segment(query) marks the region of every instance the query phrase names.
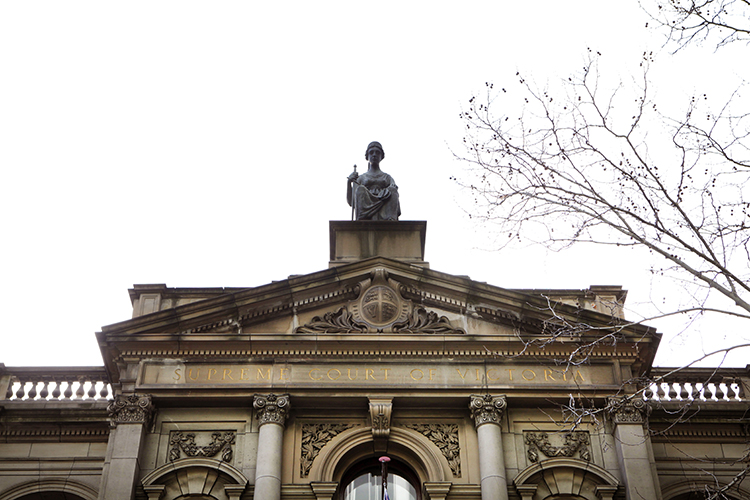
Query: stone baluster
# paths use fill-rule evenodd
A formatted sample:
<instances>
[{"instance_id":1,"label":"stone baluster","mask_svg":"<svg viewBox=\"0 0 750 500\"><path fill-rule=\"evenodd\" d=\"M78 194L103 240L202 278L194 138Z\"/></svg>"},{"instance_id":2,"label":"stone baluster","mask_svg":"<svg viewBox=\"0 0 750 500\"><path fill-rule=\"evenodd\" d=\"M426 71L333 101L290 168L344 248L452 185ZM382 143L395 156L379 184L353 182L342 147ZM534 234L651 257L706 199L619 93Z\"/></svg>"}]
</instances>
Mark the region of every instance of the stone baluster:
<instances>
[{"instance_id":1,"label":"stone baluster","mask_svg":"<svg viewBox=\"0 0 750 500\"><path fill-rule=\"evenodd\" d=\"M259 429L254 497L255 500L279 500L281 493L281 472L283 436L284 428L290 405L288 394L282 395L269 394L269 395L255 395L253 405L256 412L256 417L259 421Z\"/></svg>"},{"instance_id":2,"label":"stone baluster","mask_svg":"<svg viewBox=\"0 0 750 500\"><path fill-rule=\"evenodd\" d=\"M504 459L501 429L500 425L503 413L507 405L505 396L477 395L471 395L469 407L477 429L481 493L482 500L508 500L508 491Z\"/></svg>"},{"instance_id":3,"label":"stone baluster","mask_svg":"<svg viewBox=\"0 0 750 500\"><path fill-rule=\"evenodd\" d=\"M626 496L627 500L657 499L660 489L655 471L655 464L650 439L643 427L651 408L648 404L639 398L611 397L608 401L608 410L613 419L615 426L614 435L618 460L625 484Z\"/></svg>"},{"instance_id":4,"label":"stone baluster","mask_svg":"<svg viewBox=\"0 0 750 500\"><path fill-rule=\"evenodd\" d=\"M118 499L126 500L134 498L136 481L140 474L140 454L146 432L155 412L150 395L136 394L120 394L107 407L112 427L110 433L99 495L100 500Z\"/></svg>"}]
</instances>

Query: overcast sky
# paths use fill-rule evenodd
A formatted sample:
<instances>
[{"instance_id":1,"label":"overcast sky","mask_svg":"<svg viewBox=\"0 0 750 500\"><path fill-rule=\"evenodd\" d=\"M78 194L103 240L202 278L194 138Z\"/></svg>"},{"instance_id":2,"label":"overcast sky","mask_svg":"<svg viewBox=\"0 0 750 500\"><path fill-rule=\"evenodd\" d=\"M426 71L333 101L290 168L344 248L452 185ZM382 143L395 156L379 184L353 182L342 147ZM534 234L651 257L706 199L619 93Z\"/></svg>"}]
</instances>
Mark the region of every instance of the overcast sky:
<instances>
[{"instance_id":1,"label":"overcast sky","mask_svg":"<svg viewBox=\"0 0 750 500\"><path fill-rule=\"evenodd\" d=\"M344 181L355 163L365 172L365 145L376 139L386 150L382 166L399 184L403 220L428 220L427 259L433 269L509 288L585 288L593 284L621 284L630 291L629 303L634 315L677 290L650 281L643 258L635 252L580 248L553 255L535 247L494 251L487 227L477 226L464 215L472 203L449 177L463 174L451 151L461 152L461 107L488 82L512 82L518 69L541 85L553 85L582 66L588 46L604 53L610 71L636 75L643 50L658 51L653 77L656 89L679 100L703 88L723 85L709 75L723 66L710 49L694 49L671 57L660 51L662 36L645 28L646 18L636 3L610 0L453 2L447 8L433 2L343 2L153 1L70 1L0 2L0 141L3 328L0 361L8 365L101 365L94 335L102 326L131 318L128 290L134 283L160 283L180 287L255 286L328 267L328 220L349 220ZM670 351L692 354L738 338L739 327L714 328L695 324L692 344L666 330L661 364L674 364Z\"/></svg>"}]
</instances>

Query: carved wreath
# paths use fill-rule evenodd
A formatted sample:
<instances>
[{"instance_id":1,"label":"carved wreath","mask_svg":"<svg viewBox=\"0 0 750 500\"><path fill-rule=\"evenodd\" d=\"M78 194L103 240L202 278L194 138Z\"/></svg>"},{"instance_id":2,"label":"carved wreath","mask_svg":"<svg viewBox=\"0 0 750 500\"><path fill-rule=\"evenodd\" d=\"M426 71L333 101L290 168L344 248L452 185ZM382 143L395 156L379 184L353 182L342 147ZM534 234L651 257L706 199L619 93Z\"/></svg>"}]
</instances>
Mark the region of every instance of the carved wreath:
<instances>
[{"instance_id":1,"label":"carved wreath","mask_svg":"<svg viewBox=\"0 0 750 500\"><path fill-rule=\"evenodd\" d=\"M582 431L574 431L564 434L564 442L562 446L552 446L549 439L549 435L545 432L537 433L530 432L525 434L525 441L528 447L527 456L531 462L539 462L539 451L549 458L560 457L573 457L577 451L581 460L590 461L589 440L588 432Z\"/></svg>"},{"instance_id":2,"label":"carved wreath","mask_svg":"<svg viewBox=\"0 0 750 500\"><path fill-rule=\"evenodd\" d=\"M227 462L231 461L233 453L231 446L235 443L235 432L215 431L211 433L211 442L205 446L200 446L195 443L196 433L171 432L170 438L169 461L173 461L179 459L182 451L187 457L214 457L221 452L221 460Z\"/></svg>"}]
</instances>

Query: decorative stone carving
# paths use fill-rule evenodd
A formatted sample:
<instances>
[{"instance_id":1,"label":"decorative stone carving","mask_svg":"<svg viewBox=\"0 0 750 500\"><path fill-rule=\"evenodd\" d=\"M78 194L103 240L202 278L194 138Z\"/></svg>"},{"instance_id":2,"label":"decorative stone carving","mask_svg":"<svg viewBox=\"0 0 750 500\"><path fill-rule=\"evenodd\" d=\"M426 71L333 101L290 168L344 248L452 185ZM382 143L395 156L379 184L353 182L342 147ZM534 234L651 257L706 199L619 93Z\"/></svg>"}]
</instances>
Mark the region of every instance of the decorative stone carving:
<instances>
[{"instance_id":1,"label":"decorative stone carving","mask_svg":"<svg viewBox=\"0 0 750 500\"><path fill-rule=\"evenodd\" d=\"M334 312L328 312L322 316L316 316L308 323L295 329L295 333L357 333L366 332L368 328L367 324L356 322L346 307L343 306Z\"/></svg>"},{"instance_id":2,"label":"decorative stone carving","mask_svg":"<svg viewBox=\"0 0 750 500\"><path fill-rule=\"evenodd\" d=\"M403 287L399 282L388 277L387 271L383 269L376 269L371 272L371 277L358 285L360 292L359 297L334 312L328 312L322 316L316 316L310 322L295 329L295 333L359 333L370 332L449 334L463 334L463 330L453 327L447 318L403 298L400 291Z\"/></svg>"},{"instance_id":3,"label":"decorative stone carving","mask_svg":"<svg viewBox=\"0 0 750 500\"><path fill-rule=\"evenodd\" d=\"M354 424L302 424L302 440L301 445L300 468L301 477L307 477L315 459L325 445L339 433L350 428L354 427Z\"/></svg>"},{"instance_id":4,"label":"decorative stone carving","mask_svg":"<svg viewBox=\"0 0 750 500\"><path fill-rule=\"evenodd\" d=\"M377 452L385 452L387 448L387 443L390 432L390 428L392 409L392 398L370 398L369 405L372 427L372 432L374 443L374 450Z\"/></svg>"},{"instance_id":5,"label":"decorative stone carving","mask_svg":"<svg viewBox=\"0 0 750 500\"><path fill-rule=\"evenodd\" d=\"M651 407L643 400L639 398L615 397L609 397L608 402L607 409L612 416L616 424L643 424L646 420L651 411Z\"/></svg>"},{"instance_id":6,"label":"decorative stone carving","mask_svg":"<svg viewBox=\"0 0 750 500\"><path fill-rule=\"evenodd\" d=\"M256 417L260 422L260 426L270 423L280 424L283 427L288 416L288 411L290 407L289 394L281 395L276 395L272 393L266 396L257 394L254 397L253 405L256 411Z\"/></svg>"},{"instance_id":7,"label":"decorative stone carving","mask_svg":"<svg viewBox=\"0 0 750 500\"><path fill-rule=\"evenodd\" d=\"M555 433L552 435L563 437L561 446L552 446L549 434L545 432L527 432L524 437L527 448L527 456L530 462L539 462L539 451L549 458L562 457L574 457L577 451L581 460L590 461L590 451L588 447L590 442L588 432L582 431L574 431L563 434Z\"/></svg>"},{"instance_id":8,"label":"decorative stone carving","mask_svg":"<svg viewBox=\"0 0 750 500\"><path fill-rule=\"evenodd\" d=\"M116 396L114 400L107 406L107 411L113 425L117 425L123 423L139 423L148 425L155 411L155 406L152 404L151 395L135 394L121 395Z\"/></svg>"},{"instance_id":9,"label":"decorative stone carving","mask_svg":"<svg viewBox=\"0 0 750 500\"><path fill-rule=\"evenodd\" d=\"M173 461L179 459L183 451L187 457L213 457L221 453L221 461L231 462L233 454L232 446L235 442L235 432L227 431L216 431L210 432L211 436L211 440L207 446L198 446L195 441L196 437L196 433L186 433L179 431L172 431L170 435L169 461ZM200 434L208 434L208 432L204 432Z\"/></svg>"},{"instance_id":10,"label":"decorative stone carving","mask_svg":"<svg viewBox=\"0 0 750 500\"><path fill-rule=\"evenodd\" d=\"M488 395L471 395L469 407L472 417L475 421L475 427L488 423L494 423L499 425L503 412L507 405L505 395L494 396Z\"/></svg>"},{"instance_id":11,"label":"decorative stone carving","mask_svg":"<svg viewBox=\"0 0 750 500\"><path fill-rule=\"evenodd\" d=\"M407 424L405 427L412 429L424 435L438 447L448 462L452 472L455 477L461 477L461 473L460 450L458 432L458 425L454 424Z\"/></svg>"}]
</instances>

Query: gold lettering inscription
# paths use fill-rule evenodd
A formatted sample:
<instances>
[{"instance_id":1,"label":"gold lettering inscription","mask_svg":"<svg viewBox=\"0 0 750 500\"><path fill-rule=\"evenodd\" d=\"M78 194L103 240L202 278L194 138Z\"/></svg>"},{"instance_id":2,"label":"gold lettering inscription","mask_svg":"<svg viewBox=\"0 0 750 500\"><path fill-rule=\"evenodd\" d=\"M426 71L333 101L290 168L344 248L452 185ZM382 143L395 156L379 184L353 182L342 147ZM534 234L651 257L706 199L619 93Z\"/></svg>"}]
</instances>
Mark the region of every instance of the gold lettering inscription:
<instances>
[{"instance_id":1,"label":"gold lettering inscription","mask_svg":"<svg viewBox=\"0 0 750 500\"><path fill-rule=\"evenodd\" d=\"M279 380L282 381L287 381L289 380L288 375L289 368L281 368L280 371Z\"/></svg>"},{"instance_id":2,"label":"gold lettering inscription","mask_svg":"<svg viewBox=\"0 0 750 500\"><path fill-rule=\"evenodd\" d=\"M480 370L478 367L476 370L476 380L479 381L481 380L480 375Z\"/></svg>"},{"instance_id":3,"label":"gold lettering inscription","mask_svg":"<svg viewBox=\"0 0 750 500\"><path fill-rule=\"evenodd\" d=\"M388 371L392 369L386 368L384 370L384 380L388 380Z\"/></svg>"},{"instance_id":4,"label":"gold lettering inscription","mask_svg":"<svg viewBox=\"0 0 750 500\"><path fill-rule=\"evenodd\" d=\"M217 369L209 369L208 372L207 380L211 380L211 377L217 373Z\"/></svg>"},{"instance_id":5,"label":"gold lettering inscription","mask_svg":"<svg viewBox=\"0 0 750 500\"><path fill-rule=\"evenodd\" d=\"M579 380L582 382L586 381L584 379L584 378L581 373L580 370L576 370L576 373L574 377L574 381Z\"/></svg>"},{"instance_id":6,"label":"gold lettering inscription","mask_svg":"<svg viewBox=\"0 0 750 500\"><path fill-rule=\"evenodd\" d=\"M491 381L495 381L499 380L499 377L493 377L491 374L491 372L495 372L497 370L493 369L489 369L491 370L487 370L486 375L488 380Z\"/></svg>"},{"instance_id":7,"label":"gold lettering inscription","mask_svg":"<svg viewBox=\"0 0 750 500\"><path fill-rule=\"evenodd\" d=\"M354 378L352 378L351 373L351 368L347 369L347 375L350 381L351 380L356 380L358 377L358 369L355 370L355 374Z\"/></svg>"},{"instance_id":8,"label":"gold lettering inscription","mask_svg":"<svg viewBox=\"0 0 750 500\"><path fill-rule=\"evenodd\" d=\"M456 371L461 378L463 380L464 380L466 375L467 375L469 370L467 368L463 374L461 372L457 367L456 370Z\"/></svg>"},{"instance_id":9,"label":"gold lettering inscription","mask_svg":"<svg viewBox=\"0 0 750 500\"><path fill-rule=\"evenodd\" d=\"M309 377L313 380L317 380L316 381L324 379L322 374L318 377L317 378L313 376L313 372L319 372L322 370L318 369L311 369L309 373Z\"/></svg>"},{"instance_id":10,"label":"gold lettering inscription","mask_svg":"<svg viewBox=\"0 0 750 500\"><path fill-rule=\"evenodd\" d=\"M435 369L431 368L429 370L429 380L432 381L434 377L434 375Z\"/></svg>"},{"instance_id":11,"label":"gold lettering inscription","mask_svg":"<svg viewBox=\"0 0 750 500\"><path fill-rule=\"evenodd\" d=\"M420 369L412 369L410 373L411 378L416 381L417 380L421 380L424 376L424 374L422 370ZM419 377L417 378L414 373L418 373L419 375Z\"/></svg>"},{"instance_id":12,"label":"gold lettering inscription","mask_svg":"<svg viewBox=\"0 0 750 500\"><path fill-rule=\"evenodd\" d=\"M365 375L365 380L369 380L370 379L375 380L374 373L374 369L366 369L365 371L366 377Z\"/></svg>"},{"instance_id":13,"label":"gold lettering inscription","mask_svg":"<svg viewBox=\"0 0 750 500\"><path fill-rule=\"evenodd\" d=\"M513 372L512 374L513 370L512 369L508 369L509 379L511 381L513 381Z\"/></svg>"},{"instance_id":14,"label":"gold lettering inscription","mask_svg":"<svg viewBox=\"0 0 750 500\"><path fill-rule=\"evenodd\" d=\"M263 369L258 367L256 376L256 380L266 379L270 381L271 379L271 368L267 368L265 375L263 373Z\"/></svg>"},{"instance_id":15,"label":"gold lettering inscription","mask_svg":"<svg viewBox=\"0 0 750 500\"><path fill-rule=\"evenodd\" d=\"M341 376L341 371L335 368L333 369L328 370L327 375L330 380L338 380ZM335 373L335 377L331 375L334 371Z\"/></svg>"},{"instance_id":16,"label":"gold lettering inscription","mask_svg":"<svg viewBox=\"0 0 750 500\"><path fill-rule=\"evenodd\" d=\"M197 369L195 377L193 377L193 370L194 369L190 368L188 374L188 378L189 376L190 380L197 380L200 374L200 368Z\"/></svg>"},{"instance_id":17,"label":"gold lettering inscription","mask_svg":"<svg viewBox=\"0 0 750 500\"><path fill-rule=\"evenodd\" d=\"M223 375L222 380L224 380L228 377L230 380L234 380L235 379L231 376L232 370L230 369L224 369L223 371Z\"/></svg>"},{"instance_id":18,"label":"gold lettering inscription","mask_svg":"<svg viewBox=\"0 0 750 500\"><path fill-rule=\"evenodd\" d=\"M178 381L181 379L181 368L176 368L174 373L173 380Z\"/></svg>"},{"instance_id":19,"label":"gold lettering inscription","mask_svg":"<svg viewBox=\"0 0 750 500\"><path fill-rule=\"evenodd\" d=\"M525 380L530 381L535 379L536 377L536 373L532 370L528 369L524 369L522 373L522 378ZM527 373L531 375L527 377Z\"/></svg>"},{"instance_id":20,"label":"gold lettering inscription","mask_svg":"<svg viewBox=\"0 0 750 500\"><path fill-rule=\"evenodd\" d=\"M553 373L552 370L548 369L544 369L544 373L545 381L550 380L555 381L557 380L553 377Z\"/></svg>"},{"instance_id":21,"label":"gold lettering inscription","mask_svg":"<svg viewBox=\"0 0 750 500\"><path fill-rule=\"evenodd\" d=\"M240 380L250 380L249 372L249 369L245 368L244 367L241 371ZM247 379L246 377L247 374Z\"/></svg>"}]
</instances>

